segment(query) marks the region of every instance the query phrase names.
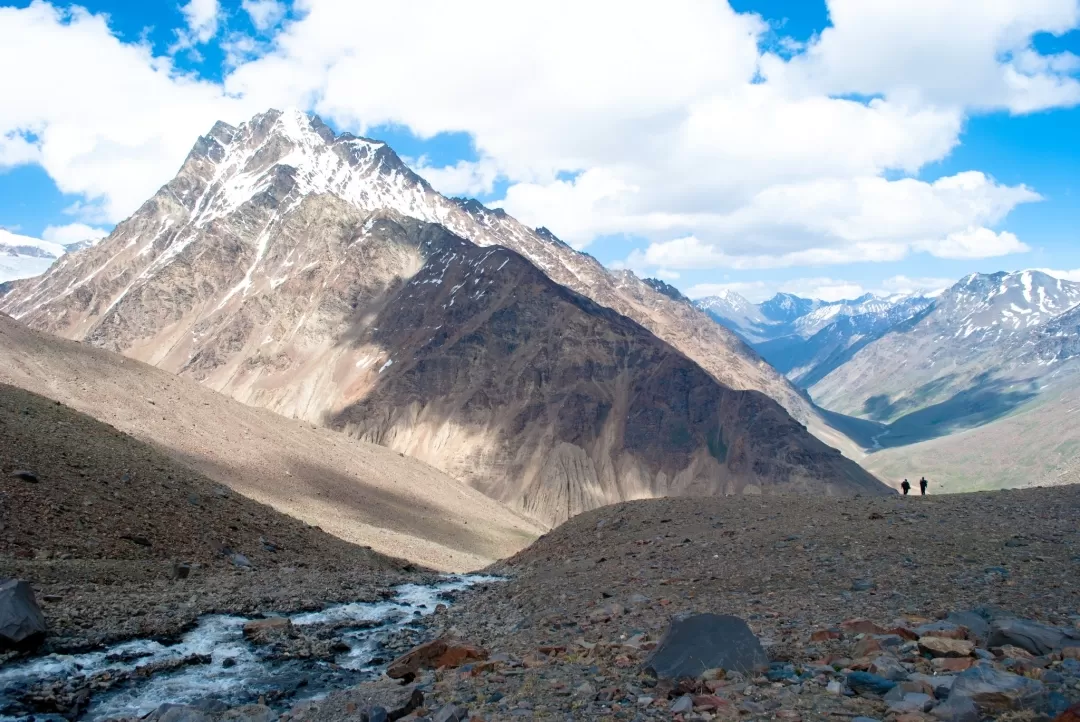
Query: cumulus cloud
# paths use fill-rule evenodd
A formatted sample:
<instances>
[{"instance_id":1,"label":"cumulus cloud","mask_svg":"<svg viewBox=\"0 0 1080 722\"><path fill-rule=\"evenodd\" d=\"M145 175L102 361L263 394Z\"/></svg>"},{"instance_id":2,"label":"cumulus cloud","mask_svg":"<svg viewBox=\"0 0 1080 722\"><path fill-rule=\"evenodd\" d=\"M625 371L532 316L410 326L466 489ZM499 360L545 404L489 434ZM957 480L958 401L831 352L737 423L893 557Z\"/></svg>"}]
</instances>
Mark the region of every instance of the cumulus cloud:
<instances>
[{"instance_id":1,"label":"cumulus cloud","mask_svg":"<svg viewBox=\"0 0 1080 722\"><path fill-rule=\"evenodd\" d=\"M44 240L64 245L86 241L95 241L109 235L109 230L97 228L81 223L73 223L60 226L49 225L44 229L42 236Z\"/></svg>"},{"instance_id":2,"label":"cumulus cloud","mask_svg":"<svg viewBox=\"0 0 1080 722\"><path fill-rule=\"evenodd\" d=\"M40 149L20 132L12 131L0 136L0 170L16 166L40 161Z\"/></svg>"},{"instance_id":3,"label":"cumulus cloud","mask_svg":"<svg viewBox=\"0 0 1080 722\"><path fill-rule=\"evenodd\" d=\"M286 13L286 7L284 3L276 0L243 0L241 4L242 9L247 13L256 29L260 31L266 31L278 24L284 17Z\"/></svg>"},{"instance_id":4,"label":"cumulus cloud","mask_svg":"<svg viewBox=\"0 0 1080 722\"><path fill-rule=\"evenodd\" d=\"M1010 233L990 230L1019 204L1038 201L1042 197L1024 186L1003 186L980 172L965 172L929 183L908 178L892 182L880 177L820 180L770 186L729 214L699 214L690 218L666 217L672 230L695 228L694 234L649 244L646 249L633 251L624 263L629 267L712 268L746 269L862 262L884 262L902 259L915 250L941 258L987 258L1025 251L1029 248Z\"/></svg>"},{"instance_id":5,"label":"cumulus cloud","mask_svg":"<svg viewBox=\"0 0 1080 722\"><path fill-rule=\"evenodd\" d=\"M178 33L178 47L189 47L195 44L203 44L208 42L217 34L221 10L218 0L189 0L189 2L179 8L187 24L187 29Z\"/></svg>"},{"instance_id":6,"label":"cumulus cloud","mask_svg":"<svg viewBox=\"0 0 1080 722\"><path fill-rule=\"evenodd\" d=\"M779 56L766 57L762 64L763 75L769 82L829 95L854 93L906 99L924 105L1006 110L1023 113L1080 103L1080 82L1070 74L1075 70L1067 56L1041 56L1033 46L1033 36L1040 32L1062 34L1080 25L1080 5L1074 0L1001 0L991 3L974 3L964 0L827 0L831 25L814 38L807 50L789 61Z\"/></svg>"},{"instance_id":7,"label":"cumulus cloud","mask_svg":"<svg viewBox=\"0 0 1080 722\"><path fill-rule=\"evenodd\" d=\"M1058 270L1043 268L1039 269L1032 269L1037 270L1059 279L1076 282L1080 282L1080 269L1066 270Z\"/></svg>"},{"instance_id":8,"label":"cumulus cloud","mask_svg":"<svg viewBox=\"0 0 1080 722\"><path fill-rule=\"evenodd\" d=\"M1074 56L1039 54L1031 40L1039 32L1062 33L1080 24L1076 0L1002 0L989 7L963 0L828 0L831 26L804 45L787 40L758 16L712 0L677 0L664 4L610 0L581 3L569 0L372 3L358 16L352 0L300 0L294 18L277 29L284 7L275 0L244 0L242 7L268 39L227 39L228 71L221 85L190 77L142 45L121 43L102 17L37 1L26 9L0 8L0 62L26 71L0 77L0 94L23 100L0 108L0 133L16 162L40 162L64 192L79 194L109 222L123 218L173 174L196 137L219 119L235 123L269 107L296 106L316 110L339 127L361 133L386 123L401 124L423 139L445 131L470 134L479 160L432 168L423 158L414 162L436 187L449 193L483 194L508 186L500 205L529 224L546 226L579 248L606 234L644 237L651 245L625 262L676 271L688 263L737 268L897 260L914 251L966 258L1018 250L1024 243L999 227L1012 207L1038 198L1026 187L1000 185L977 171L927 183L909 176L952 152L970 113L1001 109L1016 113L1080 103ZM192 0L183 6L191 43L216 37L221 11L216 0ZM407 36L384 30L407 27Z\"/></svg>"},{"instance_id":9,"label":"cumulus cloud","mask_svg":"<svg viewBox=\"0 0 1080 722\"><path fill-rule=\"evenodd\" d=\"M432 185L438 192L451 196L476 196L490 194L499 175L498 167L490 160L475 162L462 160L452 166L436 167L429 165L427 158L422 157L416 160L408 159L412 168Z\"/></svg>"},{"instance_id":10,"label":"cumulus cloud","mask_svg":"<svg viewBox=\"0 0 1080 722\"><path fill-rule=\"evenodd\" d=\"M198 136L208 131L216 119L239 123L260 110L242 100L226 97L220 86L177 72L169 58L153 56L147 46L121 42L110 29L105 16L93 15L80 8L62 9L38 1L23 9L0 8L0 66L23 70L0 74L0 96L20 101L0 104L0 138L21 133L34 148L36 159L63 192L83 196L77 207L80 220L96 223L119 221L131 213L176 172Z\"/></svg>"},{"instance_id":11,"label":"cumulus cloud","mask_svg":"<svg viewBox=\"0 0 1080 722\"><path fill-rule=\"evenodd\" d=\"M854 299L870 293L880 296L890 296L898 294L919 294L934 297L955 283L955 279L939 278L914 278L898 275L869 286L857 281L820 277L803 278L781 281L749 281L697 284L686 290L686 296L696 299L722 294L726 291L737 293L755 303L763 301L781 292L829 302Z\"/></svg>"}]
</instances>

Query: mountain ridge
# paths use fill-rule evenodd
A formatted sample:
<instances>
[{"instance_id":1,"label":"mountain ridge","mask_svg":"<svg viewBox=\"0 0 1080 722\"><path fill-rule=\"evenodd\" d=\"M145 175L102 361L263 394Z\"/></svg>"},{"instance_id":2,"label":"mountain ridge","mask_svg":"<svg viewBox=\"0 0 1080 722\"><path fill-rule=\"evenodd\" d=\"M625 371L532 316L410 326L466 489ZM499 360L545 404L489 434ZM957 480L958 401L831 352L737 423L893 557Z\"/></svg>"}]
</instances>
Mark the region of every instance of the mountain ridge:
<instances>
[{"instance_id":1,"label":"mountain ridge","mask_svg":"<svg viewBox=\"0 0 1080 722\"><path fill-rule=\"evenodd\" d=\"M886 491L874 478L811 436L768 397L724 384L621 307L630 307L654 326L686 317L691 340L696 324L706 324L715 368L733 358L727 376L748 369L759 379L771 378L742 342L724 347L721 329L686 303L672 301L632 275L610 274L592 259L473 201L449 201L419 182L384 143L333 134L315 119L271 111L238 128L219 124L196 144L180 172L102 244L62 260L43 278L20 283L0 300L0 306L40 329L84 340L193 378L245 402L345 430L417 456L547 524L607 501L699 489L715 493L791 488L826 493ZM654 405L660 414L626 426L607 421L633 413L636 389L658 401L664 383L676 390L675 402ZM523 352L532 353L549 380L508 370ZM678 439L666 455L659 454L646 427ZM581 334L567 336L551 323L556 319ZM755 431L744 414L753 412L764 426ZM516 315L529 323L507 325L504 317ZM810 405L785 382L778 387ZM656 369L643 366L641 358L656 358ZM531 306L548 309L548 316L535 316Z\"/></svg>"}]
</instances>

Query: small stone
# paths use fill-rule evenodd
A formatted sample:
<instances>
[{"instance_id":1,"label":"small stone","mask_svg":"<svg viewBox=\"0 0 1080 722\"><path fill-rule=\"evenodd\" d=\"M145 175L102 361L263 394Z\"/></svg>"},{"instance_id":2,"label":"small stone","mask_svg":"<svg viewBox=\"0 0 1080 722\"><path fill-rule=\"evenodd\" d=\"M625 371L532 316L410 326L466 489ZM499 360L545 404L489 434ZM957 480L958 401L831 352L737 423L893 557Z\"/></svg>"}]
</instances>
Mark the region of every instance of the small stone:
<instances>
[{"instance_id":1,"label":"small stone","mask_svg":"<svg viewBox=\"0 0 1080 722\"><path fill-rule=\"evenodd\" d=\"M859 634L871 634L880 635L887 634L888 630L866 619L860 618L856 618L845 621L841 624L841 628L848 632Z\"/></svg>"},{"instance_id":2,"label":"small stone","mask_svg":"<svg viewBox=\"0 0 1080 722\"><path fill-rule=\"evenodd\" d=\"M445 667L459 667L469 662L482 661L488 658L487 650L467 644L455 642L445 639L438 639L415 647L389 664L386 674L389 678L411 681L421 669L437 669Z\"/></svg>"},{"instance_id":3,"label":"small stone","mask_svg":"<svg viewBox=\"0 0 1080 722\"><path fill-rule=\"evenodd\" d=\"M669 711L673 714L683 714L692 712L694 707L693 698L687 694L676 699L670 704Z\"/></svg>"},{"instance_id":4,"label":"small stone","mask_svg":"<svg viewBox=\"0 0 1080 722\"><path fill-rule=\"evenodd\" d=\"M177 562L172 565L172 575L174 579L180 580L187 579L190 574L191 568L190 564Z\"/></svg>"},{"instance_id":5,"label":"small stone","mask_svg":"<svg viewBox=\"0 0 1080 722\"><path fill-rule=\"evenodd\" d=\"M819 642L839 639L841 636L840 632L833 630L818 630L813 632L810 638L810 642Z\"/></svg>"},{"instance_id":6,"label":"small stone","mask_svg":"<svg viewBox=\"0 0 1080 722\"><path fill-rule=\"evenodd\" d=\"M943 722L979 722L980 715L977 707L970 697L959 695L951 695L942 703L931 709L931 716Z\"/></svg>"},{"instance_id":7,"label":"small stone","mask_svg":"<svg viewBox=\"0 0 1080 722\"><path fill-rule=\"evenodd\" d=\"M250 568L252 565L245 555L238 553L234 553L228 556L230 560L235 566L243 568Z\"/></svg>"},{"instance_id":8,"label":"small stone","mask_svg":"<svg viewBox=\"0 0 1080 722\"><path fill-rule=\"evenodd\" d=\"M853 653L856 658L865 658L882 651L882 646L878 640L871 636L866 636L855 645Z\"/></svg>"},{"instance_id":9,"label":"small stone","mask_svg":"<svg viewBox=\"0 0 1080 722\"><path fill-rule=\"evenodd\" d=\"M432 716L432 722L466 722L469 717L469 711L465 708L459 707L452 703L448 703L441 708Z\"/></svg>"},{"instance_id":10,"label":"small stone","mask_svg":"<svg viewBox=\"0 0 1080 722\"><path fill-rule=\"evenodd\" d=\"M139 546L148 547L152 546L151 541L144 536L138 535L121 535L120 539L129 541Z\"/></svg>"},{"instance_id":11,"label":"small stone","mask_svg":"<svg viewBox=\"0 0 1080 722\"><path fill-rule=\"evenodd\" d=\"M830 680L827 685L827 691L832 694L837 695L842 695L844 690L843 684L836 680Z\"/></svg>"},{"instance_id":12,"label":"small stone","mask_svg":"<svg viewBox=\"0 0 1080 722\"><path fill-rule=\"evenodd\" d=\"M889 700L888 710L893 713L918 712L925 712L930 710L933 705L933 698L926 694L918 693L906 692L897 700Z\"/></svg>"},{"instance_id":13,"label":"small stone","mask_svg":"<svg viewBox=\"0 0 1080 722\"><path fill-rule=\"evenodd\" d=\"M930 654L935 657L969 657L973 652L976 646L973 642L966 640L937 637L921 637L918 643L919 648L922 652Z\"/></svg>"},{"instance_id":14,"label":"small stone","mask_svg":"<svg viewBox=\"0 0 1080 722\"><path fill-rule=\"evenodd\" d=\"M11 473L9 477L20 479L23 481L30 483L38 483L39 480L36 474L28 470L16 470Z\"/></svg>"},{"instance_id":15,"label":"small stone","mask_svg":"<svg viewBox=\"0 0 1080 722\"><path fill-rule=\"evenodd\" d=\"M945 672L956 673L965 671L972 666L976 661L972 658L937 658L932 661L933 666L937 669Z\"/></svg>"},{"instance_id":16,"label":"small stone","mask_svg":"<svg viewBox=\"0 0 1080 722\"><path fill-rule=\"evenodd\" d=\"M292 621L285 617L272 617L264 619L252 620L244 624L243 631L244 637L258 644L265 644L273 639L289 635L293 630Z\"/></svg>"},{"instance_id":17,"label":"small stone","mask_svg":"<svg viewBox=\"0 0 1080 722\"><path fill-rule=\"evenodd\" d=\"M1002 657L1015 660L1030 660L1034 659L1034 655L1022 648L1009 644L995 649Z\"/></svg>"},{"instance_id":18,"label":"small stone","mask_svg":"<svg viewBox=\"0 0 1080 722\"><path fill-rule=\"evenodd\" d=\"M888 654L884 654L877 657L870 666L869 671L874 674L889 680L898 681L905 680L908 676L908 672L896 658Z\"/></svg>"},{"instance_id":19,"label":"small stone","mask_svg":"<svg viewBox=\"0 0 1080 722\"><path fill-rule=\"evenodd\" d=\"M847 677L848 686L857 693L862 694L870 694L880 696L886 694L891 690L896 687L897 683L879 676L865 672L852 672Z\"/></svg>"}]
</instances>

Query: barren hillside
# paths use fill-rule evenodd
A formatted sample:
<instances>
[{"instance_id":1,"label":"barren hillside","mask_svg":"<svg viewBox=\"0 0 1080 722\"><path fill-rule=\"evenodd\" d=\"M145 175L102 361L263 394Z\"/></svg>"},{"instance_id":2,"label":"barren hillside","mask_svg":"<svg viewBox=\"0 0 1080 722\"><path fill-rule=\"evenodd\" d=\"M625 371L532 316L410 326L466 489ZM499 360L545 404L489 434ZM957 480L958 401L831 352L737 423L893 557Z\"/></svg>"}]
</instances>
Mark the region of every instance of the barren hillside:
<instances>
[{"instance_id":1,"label":"barren hillside","mask_svg":"<svg viewBox=\"0 0 1080 722\"><path fill-rule=\"evenodd\" d=\"M423 463L383 448L238 403L190 381L113 353L33 331L0 314L0 381L49 397L97 418L158 448L161 452L243 495L321 528L345 540L437 569L452 570L474 569L526 546L541 530L496 502Z\"/></svg>"}]
</instances>

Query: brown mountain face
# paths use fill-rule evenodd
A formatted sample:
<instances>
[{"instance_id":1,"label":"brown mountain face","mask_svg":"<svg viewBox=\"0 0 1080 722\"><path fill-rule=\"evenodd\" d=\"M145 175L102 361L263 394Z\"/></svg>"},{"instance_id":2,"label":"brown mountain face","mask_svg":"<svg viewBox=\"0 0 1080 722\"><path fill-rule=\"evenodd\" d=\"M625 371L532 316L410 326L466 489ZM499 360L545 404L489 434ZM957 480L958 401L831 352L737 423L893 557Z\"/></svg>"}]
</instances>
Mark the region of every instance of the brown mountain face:
<instances>
[{"instance_id":1,"label":"brown mountain face","mask_svg":"<svg viewBox=\"0 0 1080 722\"><path fill-rule=\"evenodd\" d=\"M337 428L411 454L548 523L610 501L669 494L796 490L818 493L885 492L878 481L814 438L770 398L717 382L721 371L744 382L767 367L716 341L708 373L685 356L685 346L702 351L725 331L690 306L667 298L630 275L616 276L543 232L528 231L506 215L439 196L382 143L332 133L315 118L271 111L236 129L220 123L196 145L180 173L100 245L63 257L44 277L14 284L0 299L0 308L37 328L104 347L193 378L242 401ZM649 332L670 325L666 332L683 340L675 349ZM593 301L561 285L591 288ZM697 334L696 315L706 323Z\"/></svg>"}]
</instances>

